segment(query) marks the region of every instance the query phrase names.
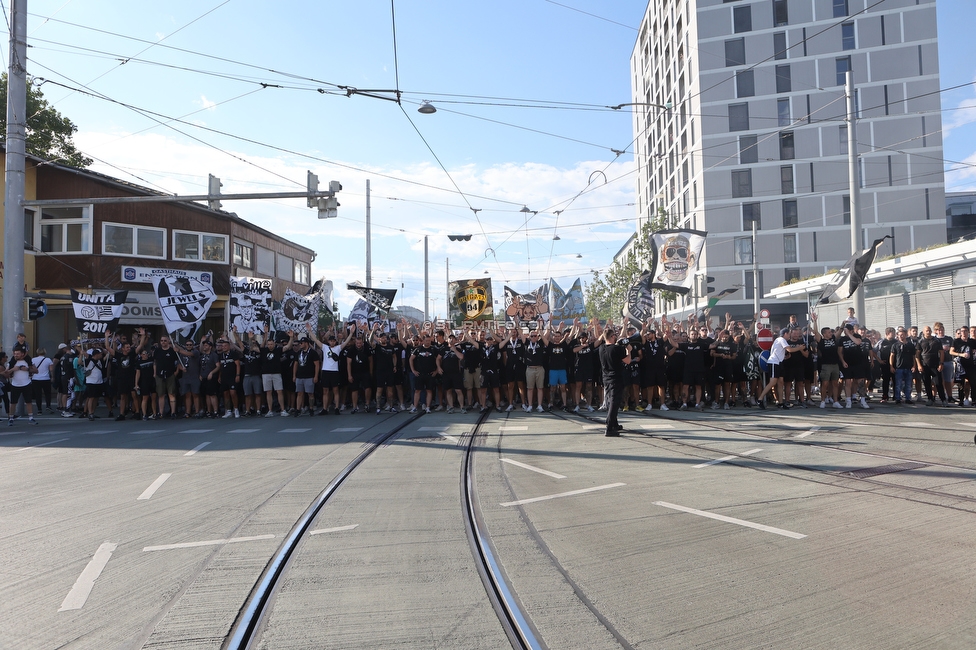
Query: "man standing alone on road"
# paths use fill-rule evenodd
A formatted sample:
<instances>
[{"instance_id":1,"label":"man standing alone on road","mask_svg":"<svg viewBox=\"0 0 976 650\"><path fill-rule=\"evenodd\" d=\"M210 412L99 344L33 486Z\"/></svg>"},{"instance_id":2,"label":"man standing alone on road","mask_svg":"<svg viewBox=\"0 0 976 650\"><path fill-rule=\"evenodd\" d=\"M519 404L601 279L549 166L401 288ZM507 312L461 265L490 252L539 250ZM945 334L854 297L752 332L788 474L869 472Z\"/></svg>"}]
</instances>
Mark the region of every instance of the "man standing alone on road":
<instances>
[{"instance_id":1,"label":"man standing alone on road","mask_svg":"<svg viewBox=\"0 0 976 650\"><path fill-rule=\"evenodd\" d=\"M603 375L604 388L606 392L606 402L608 406L606 420L606 437L617 437L622 428L617 421L617 415L622 399L627 377L625 366L631 362L629 343L625 345L618 345L616 332L611 321L608 320L606 328L598 341L600 362Z\"/></svg>"}]
</instances>

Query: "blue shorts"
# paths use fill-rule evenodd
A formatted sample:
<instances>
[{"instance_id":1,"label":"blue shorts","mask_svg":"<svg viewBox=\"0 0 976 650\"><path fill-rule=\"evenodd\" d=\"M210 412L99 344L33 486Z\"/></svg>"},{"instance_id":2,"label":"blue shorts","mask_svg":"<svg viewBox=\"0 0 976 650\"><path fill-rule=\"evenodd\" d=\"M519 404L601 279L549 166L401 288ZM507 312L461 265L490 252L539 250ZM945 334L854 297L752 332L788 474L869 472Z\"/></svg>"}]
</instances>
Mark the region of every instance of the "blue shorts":
<instances>
[{"instance_id":1,"label":"blue shorts","mask_svg":"<svg viewBox=\"0 0 976 650\"><path fill-rule=\"evenodd\" d=\"M560 385L567 385L567 372L565 369L561 370L555 370L549 369L549 386Z\"/></svg>"}]
</instances>

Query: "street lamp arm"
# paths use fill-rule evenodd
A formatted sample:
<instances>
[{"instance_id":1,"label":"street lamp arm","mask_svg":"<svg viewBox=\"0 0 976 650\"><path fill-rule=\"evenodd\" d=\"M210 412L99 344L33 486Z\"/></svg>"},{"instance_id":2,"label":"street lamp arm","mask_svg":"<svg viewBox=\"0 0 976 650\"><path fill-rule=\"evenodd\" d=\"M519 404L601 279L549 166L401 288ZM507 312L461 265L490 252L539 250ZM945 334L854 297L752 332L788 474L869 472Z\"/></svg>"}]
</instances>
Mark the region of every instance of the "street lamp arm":
<instances>
[{"instance_id":1,"label":"street lamp arm","mask_svg":"<svg viewBox=\"0 0 976 650\"><path fill-rule=\"evenodd\" d=\"M666 110L670 110L673 106L671 102L667 102L666 104L646 103L624 103L612 106L607 106L605 107L614 110L619 110L625 106L648 106L660 108Z\"/></svg>"}]
</instances>

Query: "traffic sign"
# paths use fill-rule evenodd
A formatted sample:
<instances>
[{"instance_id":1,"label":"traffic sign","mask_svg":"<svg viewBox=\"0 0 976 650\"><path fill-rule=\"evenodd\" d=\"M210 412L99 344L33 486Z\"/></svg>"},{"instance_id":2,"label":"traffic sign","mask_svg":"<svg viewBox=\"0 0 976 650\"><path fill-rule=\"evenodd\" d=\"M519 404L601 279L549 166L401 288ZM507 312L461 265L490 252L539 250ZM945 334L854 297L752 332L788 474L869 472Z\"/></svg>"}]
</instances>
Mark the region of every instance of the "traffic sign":
<instances>
[{"instance_id":1,"label":"traffic sign","mask_svg":"<svg viewBox=\"0 0 976 650\"><path fill-rule=\"evenodd\" d=\"M767 309L761 309L759 315L761 319L769 319L770 317L770 311Z\"/></svg>"},{"instance_id":2,"label":"traffic sign","mask_svg":"<svg viewBox=\"0 0 976 650\"><path fill-rule=\"evenodd\" d=\"M759 361L760 369L765 373L769 371L769 367L768 360L770 356L769 350L763 350L759 356Z\"/></svg>"},{"instance_id":3,"label":"traffic sign","mask_svg":"<svg viewBox=\"0 0 976 650\"><path fill-rule=\"evenodd\" d=\"M762 328L757 334L757 343L761 349L767 351L771 349L774 341L774 337L772 331L766 328Z\"/></svg>"}]
</instances>

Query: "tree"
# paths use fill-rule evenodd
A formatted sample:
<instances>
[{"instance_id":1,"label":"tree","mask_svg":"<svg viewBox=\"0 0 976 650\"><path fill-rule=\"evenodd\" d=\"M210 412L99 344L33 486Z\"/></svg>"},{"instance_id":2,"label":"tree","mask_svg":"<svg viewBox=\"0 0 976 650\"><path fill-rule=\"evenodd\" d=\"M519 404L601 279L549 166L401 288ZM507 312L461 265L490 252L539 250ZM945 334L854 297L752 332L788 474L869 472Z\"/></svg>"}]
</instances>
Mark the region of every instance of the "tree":
<instances>
[{"instance_id":1,"label":"tree","mask_svg":"<svg viewBox=\"0 0 976 650\"><path fill-rule=\"evenodd\" d=\"M623 262L615 262L604 275L595 270L592 281L586 285L586 302L587 312L590 317L603 320L609 318L619 319L622 313L627 290L638 280L642 272L650 269L652 251L649 244L650 236L654 232L672 227L671 220L666 210L660 207L656 219L644 222L635 239L633 247ZM676 293L668 291L657 291L660 312L664 304L676 301Z\"/></svg>"},{"instance_id":2,"label":"tree","mask_svg":"<svg viewBox=\"0 0 976 650\"><path fill-rule=\"evenodd\" d=\"M77 130L76 125L53 108L44 97L39 85L29 78L27 89L27 111L26 152L31 155L79 168L89 167L93 161L77 150L72 140L72 136ZM3 73L0 77L0 100L4 109L0 115L0 129L5 138L6 130L7 74Z\"/></svg>"}]
</instances>

